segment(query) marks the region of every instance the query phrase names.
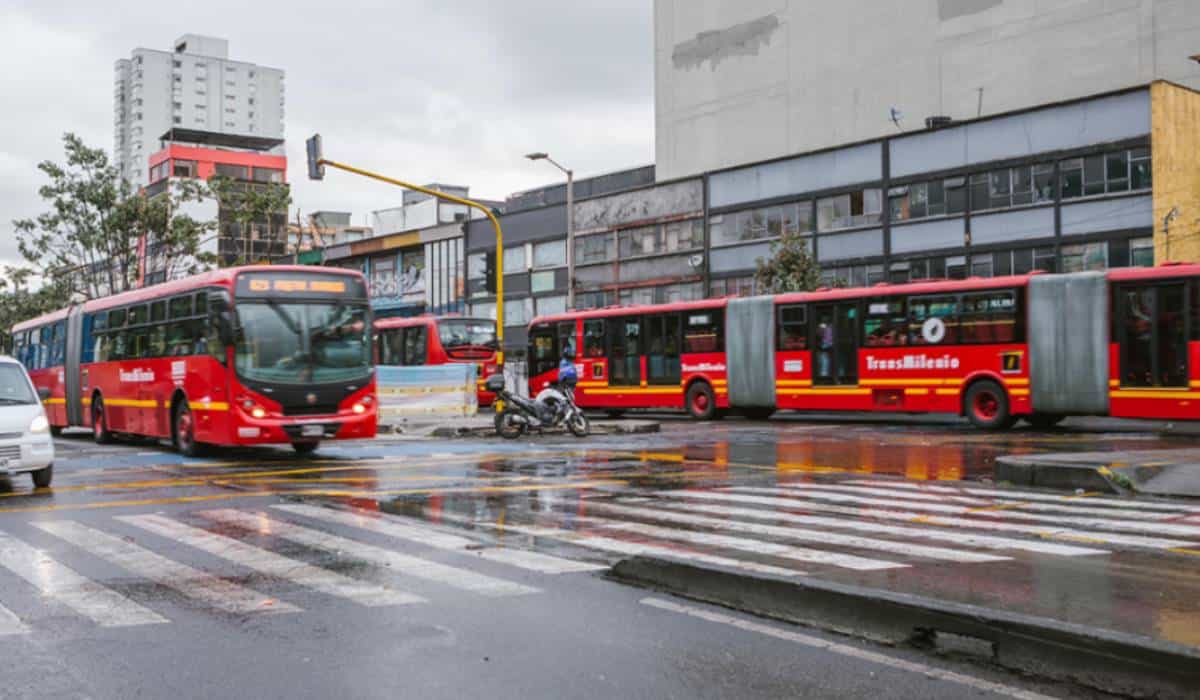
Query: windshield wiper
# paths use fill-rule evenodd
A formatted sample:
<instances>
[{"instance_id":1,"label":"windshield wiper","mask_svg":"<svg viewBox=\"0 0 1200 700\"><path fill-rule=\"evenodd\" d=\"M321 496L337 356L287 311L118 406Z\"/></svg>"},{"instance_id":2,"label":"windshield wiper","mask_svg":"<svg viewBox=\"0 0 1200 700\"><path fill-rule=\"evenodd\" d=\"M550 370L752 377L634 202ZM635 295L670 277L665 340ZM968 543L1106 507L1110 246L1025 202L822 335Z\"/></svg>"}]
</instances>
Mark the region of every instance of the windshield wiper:
<instances>
[{"instance_id":1,"label":"windshield wiper","mask_svg":"<svg viewBox=\"0 0 1200 700\"><path fill-rule=\"evenodd\" d=\"M268 298L266 303L272 310L284 323L291 332L299 336L301 332L299 326L293 318L284 310L282 306L277 300Z\"/></svg>"},{"instance_id":2,"label":"windshield wiper","mask_svg":"<svg viewBox=\"0 0 1200 700\"><path fill-rule=\"evenodd\" d=\"M9 397L0 397L0 404L5 405L32 405L32 402L29 400L18 399Z\"/></svg>"}]
</instances>

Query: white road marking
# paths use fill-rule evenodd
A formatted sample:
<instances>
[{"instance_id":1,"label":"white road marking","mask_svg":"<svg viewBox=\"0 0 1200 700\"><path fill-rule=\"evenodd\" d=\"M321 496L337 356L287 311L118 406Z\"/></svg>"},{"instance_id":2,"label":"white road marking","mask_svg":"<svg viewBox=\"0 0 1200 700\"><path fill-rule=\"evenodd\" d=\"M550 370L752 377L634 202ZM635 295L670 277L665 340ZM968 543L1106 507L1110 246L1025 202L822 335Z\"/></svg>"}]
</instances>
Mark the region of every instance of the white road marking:
<instances>
[{"instance_id":1,"label":"white road marking","mask_svg":"<svg viewBox=\"0 0 1200 700\"><path fill-rule=\"evenodd\" d=\"M302 504L290 505L275 505L276 509L329 522L363 529L399 539L413 542L444 550L466 552L487 560L552 575L567 573L602 570L609 567L590 563L569 560L526 550L480 546L476 541L433 528L412 523L404 523L386 515L378 516L364 512L352 512Z\"/></svg>"},{"instance_id":2,"label":"white road marking","mask_svg":"<svg viewBox=\"0 0 1200 700\"><path fill-rule=\"evenodd\" d=\"M115 518L166 538L175 540L261 573L290 581L334 597L345 598L367 606L388 606L426 602L423 598L409 593L388 589L373 583L362 581L271 552L225 536L219 535L157 515L121 516Z\"/></svg>"},{"instance_id":3,"label":"white road marking","mask_svg":"<svg viewBox=\"0 0 1200 700\"><path fill-rule=\"evenodd\" d=\"M269 519L256 515L230 509L221 509L201 512L201 516L217 521L276 536L314 548L362 559L380 567L391 568L398 573L424 579L455 588L494 597L537 593L538 589L404 554L279 520Z\"/></svg>"},{"instance_id":4,"label":"white road marking","mask_svg":"<svg viewBox=\"0 0 1200 700\"><path fill-rule=\"evenodd\" d=\"M671 502L673 506L685 508L690 512L698 512L734 518L745 518L785 522L898 536L946 541L964 546L1000 550L1020 550L1062 556L1076 556L1101 555L1111 553L1106 550L1034 541L995 537L970 533L950 532L937 529L896 526L850 519L800 515L779 511L690 503L686 504ZM894 547L906 545L886 540L877 541L878 548L890 551L905 551ZM832 533L822 532L821 537L826 538ZM589 509L599 504L591 503ZM791 533L791 528L782 528Z\"/></svg>"},{"instance_id":5,"label":"white road marking","mask_svg":"<svg viewBox=\"0 0 1200 700\"><path fill-rule=\"evenodd\" d=\"M1189 541L1099 532L1058 527L1048 524L1026 524L933 515L912 511L835 505L811 501L801 501L789 498L708 491L672 491L657 493L662 498L712 501L771 506L778 508L845 515L851 518L890 520L948 527L1019 533L1045 538L1052 538L1078 542L1116 545L1157 549L1190 548L1200 545ZM907 504L898 504L902 508Z\"/></svg>"},{"instance_id":6,"label":"white road marking","mask_svg":"<svg viewBox=\"0 0 1200 700\"><path fill-rule=\"evenodd\" d=\"M802 548L724 535L688 531L633 522L611 520L603 518L587 517L585 520L607 528L670 541L680 541L702 546L736 550L861 571L870 571L903 568L908 568L907 564L867 558L827 551Z\"/></svg>"},{"instance_id":7,"label":"white road marking","mask_svg":"<svg viewBox=\"0 0 1200 700\"><path fill-rule=\"evenodd\" d=\"M803 571L739 560L727 557L680 549L664 545L636 542L591 534L586 534L559 529L528 525L500 524L485 522L478 522L462 516L442 513L441 517L445 520L492 529L503 532L509 532L559 541L586 548L627 556L650 555L655 557L685 562L696 562L738 570L783 577L793 577L805 575Z\"/></svg>"},{"instance_id":8,"label":"white road marking","mask_svg":"<svg viewBox=\"0 0 1200 700\"><path fill-rule=\"evenodd\" d=\"M222 611L235 614L299 612L300 608L281 602L266 604L272 598L254 590L235 584L189 566L161 556L118 537L93 529L73 521L45 521L32 523L37 527L157 584L170 588Z\"/></svg>"},{"instance_id":9,"label":"white road marking","mask_svg":"<svg viewBox=\"0 0 1200 700\"><path fill-rule=\"evenodd\" d=\"M20 620L17 615L7 608L0 605L0 636L5 636L26 634L30 631Z\"/></svg>"},{"instance_id":10,"label":"white road marking","mask_svg":"<svg viewBox=\"0 0 1200 700\"><path fill-rule=\"evenodd\" d=\"M782 489L740 487L729 490L740 492L764 493L790 496L797 499L809 499L890 507L909 508L915 510L955 515L970 515L990 519L1031 521L1074 525L1089 528L1159 535L1166 534L1188 537L1200 536L1200 527L1158 522L1132 521L1107 518L1074 517L1063 515L1045 515L1025 512L1013 509L975 508L883 498L875 498L817 489L786 488Z\"/></svg>"},{"instance_id":11,"label":"white road marking","mask_svg":"<svg viewBox=\"0 0 1200 700\"><path fill-rule=\"evenodd\" d=\"M165 623L170 621L114 591L83 576L53 559L46 553L8 535L0 533L0 564L30 583L44 595L59 602L103 627L115 627Z\"/></svg>"},{"instance_id":12,"label":"white road marking","mask_svg":"<svg viewBox=\"0 0 1200 700\"><path fill-rule=\"evenodd\" d=\"M1053 700L1053 698L1033 692L889 656L861 648L839 643L722 613L658 598L648 597L639 601L644 605L697 618L817 649L920 675L937 680L951 682L982 692L992 693L1022 700Z\"/></svg>"},{"instance_id":13,"label":"white road marking","mask_svg":"<svg viewBox=\"0 0 1200 700\"><path fill-rule=\"evenodd\" d=\"M1200 514L1200 507L1172 503L1148 501L1139 501L1090 496L1085 498L1073 495L1062 495L1002 489L992 489L969 487L961 488L900 482L864 480L852 480L849 484L952 494L968 494L978 496L990 496L1018 500L1053 502L1062 504L1081 503L1097 506L1109 506L1116 509L1126 509Z\"/></svg>"}]
</instances>

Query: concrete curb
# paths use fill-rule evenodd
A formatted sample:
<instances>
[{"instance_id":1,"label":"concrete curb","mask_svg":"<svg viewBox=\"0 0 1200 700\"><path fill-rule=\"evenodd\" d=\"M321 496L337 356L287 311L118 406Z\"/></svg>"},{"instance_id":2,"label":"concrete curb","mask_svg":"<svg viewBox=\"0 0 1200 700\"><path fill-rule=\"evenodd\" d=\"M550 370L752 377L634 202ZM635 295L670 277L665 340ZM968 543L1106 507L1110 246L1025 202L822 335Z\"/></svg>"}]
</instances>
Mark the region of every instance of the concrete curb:
<instances>
[{"instance_id":1,"label":"concrete curb","mask_svg":"<svg viewBox=\"0 0 1200 700\"><path fill-rule=\"evenodd\" d=\"M1073 463L1019 456L1003 456L996 459L993 469L994 480L999 483L1007 483L1017 486L1075 491L1080 490L1121 495L1129 494L1129 490L1105 465Z\"/></svg>"},{"instance_id":2,"label":"concrete curb","mask_svg":"<svg viewBox=\"0 0 1200 700\"><path fill-rule=\"evenodd\" d=\"M972 657L1013 670L1132 697L1193 698L1200 683L1200 650L1142 637L990 609L806 578L789 579L743 573L645 557L635 557L621 561L606 575L612 579L742 611L893 645L906 645L941 653L960 654L964 648L977 650Z\"/></svg>"}]
</instances>

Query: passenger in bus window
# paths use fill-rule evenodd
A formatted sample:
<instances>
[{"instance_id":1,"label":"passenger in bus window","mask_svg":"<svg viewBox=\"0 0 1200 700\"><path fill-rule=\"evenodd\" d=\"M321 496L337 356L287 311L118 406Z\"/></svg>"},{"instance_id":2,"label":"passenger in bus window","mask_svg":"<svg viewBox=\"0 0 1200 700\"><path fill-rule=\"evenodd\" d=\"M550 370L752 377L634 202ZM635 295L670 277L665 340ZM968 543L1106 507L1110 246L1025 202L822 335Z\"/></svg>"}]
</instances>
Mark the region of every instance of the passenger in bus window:
<instances>
[{"instance_id":1,"label":"passenger in bus window","mask_svg":"<svg viewBox=\"0 0 1200 700\"><path fill-rule=\"evenodd\" d=\"M817 373L819 378L831 378L833 342L833 327L825 318L819 322L817 329L817 341L818 345L817 360Z\"/></svg>"}]
</instances>

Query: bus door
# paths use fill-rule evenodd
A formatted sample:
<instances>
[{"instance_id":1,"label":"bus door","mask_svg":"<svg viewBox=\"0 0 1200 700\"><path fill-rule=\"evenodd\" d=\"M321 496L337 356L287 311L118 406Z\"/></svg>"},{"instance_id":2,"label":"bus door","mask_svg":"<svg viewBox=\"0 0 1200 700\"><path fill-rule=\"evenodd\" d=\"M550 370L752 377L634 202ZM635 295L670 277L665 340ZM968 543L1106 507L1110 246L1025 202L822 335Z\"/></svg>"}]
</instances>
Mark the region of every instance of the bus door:
<instances>
[{"instance_id":1,"label":"bus door","mask_svg":"<svg viewBox=\"0 0 1200 700\"><path fill-rule=\"evenodd\" d=\"M1114 338L1120 347L1120 382L1122 387L1141 388L1157 387L1172 388L1185 388L1189 386L1189 373L1187 333L1187 297L1185 283L1175 283L1130 287L1125 285L1119 289L1114 310Z\"/></svg>"},{"instance_id":2,"label":"bus door","mask_svg":"<svg viewBox=\"0 0 1200 700\"><path fill-rule=\"evenodd\" d=\"M608 357L609 385L637 387L641 384L642 335L641 320L638 316L609 318L609 348Z\"/></svg>"},{"instance_id":3,"label":"bus door","mask_svg":"<svg viewBox=\"0 0 1200 700\"><path fill-rule=\"evenodd\" d=\"M66 326L66 340L64 366L65 424L71 426L84 425L81 397L80 375L84 316L82 305L75 305L69 310Z\"/></svg>"},{"instance_id":4,"label":"bus door","mask_svg":"<svg viewBox=\"0 0 1200 700\"><path fill-rule=\"evenodd\" d=\"M858 306L856 302L842 302L815 306L815 321L812 325L814 334L813 351L814 361L813 376L815 385L858 385Z\"/></svg>"},{"instance_id":5,"label":"bus door","mask_svg":"<svg viewBox=\"0 0 1200 700\"><path fill-rule=\"evenodd\" d=\"M646 362L646 380L649 385L680 387L681 383L680 330L680 317L678 313L648 316L644 319Z\"/></svg>"}]
</instances>

